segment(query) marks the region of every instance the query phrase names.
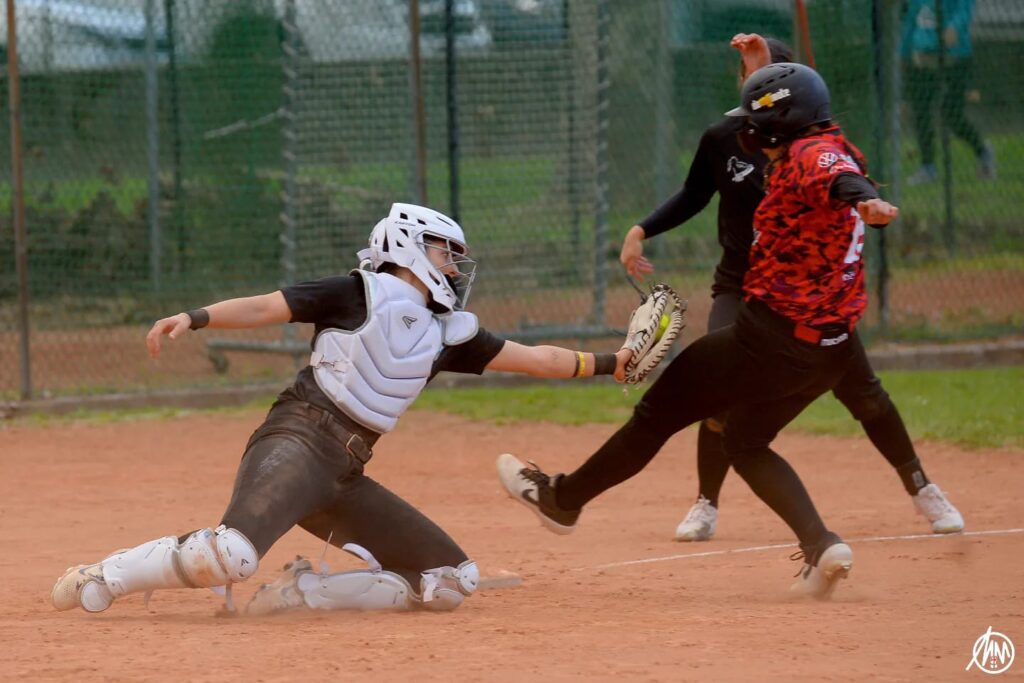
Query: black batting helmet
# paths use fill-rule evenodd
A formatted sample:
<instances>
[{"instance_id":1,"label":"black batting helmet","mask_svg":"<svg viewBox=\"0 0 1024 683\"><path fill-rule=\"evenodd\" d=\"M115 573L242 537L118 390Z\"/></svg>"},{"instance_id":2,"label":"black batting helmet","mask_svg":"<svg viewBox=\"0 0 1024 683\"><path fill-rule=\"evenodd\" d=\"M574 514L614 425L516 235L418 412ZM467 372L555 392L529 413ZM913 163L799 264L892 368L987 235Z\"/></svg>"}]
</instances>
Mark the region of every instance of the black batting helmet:
<instances>
[{"instance_id":1,"label":"black batting helmet","mask_svg":"<svg viewBox=\"0 0 1024 683\"><path fill-rule=\"evenodd\" d=\"M822 78L813 68L797 63L785 62L770 64L757 70L745 80L741 93L741 106L727 112L728 116L744 117L765 147L773 147L799 137L800 133L812 125L831 121L830 98L827 86Z\"/></svg>"}]
</instances>

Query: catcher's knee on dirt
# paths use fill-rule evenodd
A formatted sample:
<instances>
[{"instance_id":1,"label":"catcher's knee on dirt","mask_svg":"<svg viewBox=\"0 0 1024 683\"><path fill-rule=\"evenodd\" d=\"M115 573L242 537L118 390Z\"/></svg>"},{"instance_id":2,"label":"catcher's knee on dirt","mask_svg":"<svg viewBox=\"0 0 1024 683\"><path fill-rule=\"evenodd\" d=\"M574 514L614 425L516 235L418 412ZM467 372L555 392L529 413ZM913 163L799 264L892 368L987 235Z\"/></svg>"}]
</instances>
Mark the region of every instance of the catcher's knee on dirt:
<instances>
[{"instance_id":1,"label":"catcher's knee on dirt","mask_svg":"<svg viewBox=\"0 0 1024 683\"><path fill-rule=\"evenodd\" d=\"M221 526L215 530L201 529L190 534L181 541L175 536L163 537L111 555L96 565L70 570L59 580L52 595L55 608L64 609L80 605L88 611L101 611L109 606L115 598L134 593L147 593L158 589L177 588L211 588L244 581L254 574L258 566L258 556L251 542L239 531Z\"/></svg>"},{"instance_id":2,"label":"catcher's knee on dirt","mask_svg":"<svg viewBox=\"0 0 1024 683\"><path fill-rule=\"evenodd\" d=\"M248 614L263 614L304 606L314 609L337 610L407 610L419 608L444 611L457 608L465 598L475 592L480 578L476 563L468 559L456 567L443 567L426 570L421 574L418 591L402 576L384 569L369 551L351 542L342 548L364 560L368 569L330 574L314 572L307 560L291 578L263 586L254 596L247 609ZM301 598L301 602L293 597L297 593Z\"/></svg>"}]
</instances>

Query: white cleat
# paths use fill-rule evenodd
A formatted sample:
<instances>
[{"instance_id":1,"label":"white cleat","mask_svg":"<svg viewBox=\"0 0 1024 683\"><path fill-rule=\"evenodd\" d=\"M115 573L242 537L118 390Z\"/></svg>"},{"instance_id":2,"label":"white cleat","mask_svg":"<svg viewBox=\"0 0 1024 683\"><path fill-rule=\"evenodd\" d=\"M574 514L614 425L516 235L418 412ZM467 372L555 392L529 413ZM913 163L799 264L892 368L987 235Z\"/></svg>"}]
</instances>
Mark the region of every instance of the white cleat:
<instances>
[{"instance_id":1,"label":"white cleat","mask_svg":"<svg viewBox=\"0 0 1024 683\"><path fill-rule=\"evenodd\" d=\"M54 606L57 610L62 611L80 607L88 612L99 612L108 608L112 603L114 598L103 577L100 563L89 565L80 565L69 568L57 581L51 593L51 599Z\"/></svg>"},{"instance_id":2,"label":"white cleat","mask_svg":"<svg viewBox=\"0 0 1024 683\"><path fill-rule=\"evenodd\" d=\"M826 549L817 560L816 564L811 564L809 559L805 557L806 563L798 574L798 579L791 587L791 593L824 600L830 597L840 579L846 578L852 568L853 560L852 549L846 544L842 542L837 542ZM797 553L793 559L798 559L803 553Z\"/></svg>"},{"instance_id":3,"label":"white cleat","mask_svg":"<svg viewBox=\"0 0 1024 683\"><path fill-rule=\"evenodd\" d=\"M964 521L962 515L949 501L936 484L930 483L919 491L913 498L914 507L931 523L933 533L940 534L958 533L964 529Z\"/></svg>"},{"instance_id":4,"label":"white cleat","mask_svg":"<svg viewBox=\"0 0 1024 683\"><path fill-rule=\"evenodd\" d=\"M298 555L293 562L286 563L283 573L273 583L261 585L246 607L246 615L257 616L285 612L307 607L302 592L298 586L300 575L313 572L312 563L308 560Z\"/></svg>"},{"instance_id":5,"label":"white cleat","mask_svg":"<svg viewBox=\"0 0 1024 683\"><path fill-rule=\"evenodd\" d=\"M701 495L678 526L675 532L675 540L683 542L705 541L710 539L714 534L716 530L718 512L717 508L710 503L708 499Z\"/></svg>"}]
</instances>

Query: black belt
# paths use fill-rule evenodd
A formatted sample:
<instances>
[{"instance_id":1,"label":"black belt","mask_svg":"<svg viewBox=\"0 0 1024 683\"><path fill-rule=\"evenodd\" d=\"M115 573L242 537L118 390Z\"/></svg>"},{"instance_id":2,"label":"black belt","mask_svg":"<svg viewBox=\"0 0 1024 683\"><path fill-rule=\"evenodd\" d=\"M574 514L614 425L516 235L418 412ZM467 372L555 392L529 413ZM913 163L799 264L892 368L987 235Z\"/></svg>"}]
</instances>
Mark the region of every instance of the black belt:
<instances>
[{"instance_id":1,"label":"black belt","mask_svg":"<svg viewBox=\"0 0 1024 683\"><path fill-rule=\"evenodd\" d=\"M758 319L774 329L807 343L825 347L838 345L847 342L853 329L848 325L843 323L836 323L812 326L794 321L774 311L764 302L753 297L746 302L749 309Z\"/></svg>"},{"instance_id":2,"label":"black belt","mask_svg":"<svg viewBox=\"0 0 1024 683\"><path fill-rule=\"evenodd\" d=\"M343 414L336 414L307 402L292 400L277 403L271 411L276 414L284 413L299 415L316 422L317 427L331 435L341 444L350 455L364 465L373 457L372 447L381 434L366 428Z\"/></svg>"}]
</instances>

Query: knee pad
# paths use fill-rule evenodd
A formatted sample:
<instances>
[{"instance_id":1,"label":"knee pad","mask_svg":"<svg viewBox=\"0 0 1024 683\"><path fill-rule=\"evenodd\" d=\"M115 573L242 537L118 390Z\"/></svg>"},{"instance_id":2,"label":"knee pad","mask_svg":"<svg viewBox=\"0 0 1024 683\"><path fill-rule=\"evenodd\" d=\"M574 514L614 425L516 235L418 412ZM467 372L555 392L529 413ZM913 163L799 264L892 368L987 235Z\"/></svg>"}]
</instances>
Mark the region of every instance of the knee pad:
<instances>
[{"instance_id":1,"label":"knee pad","mask_svg":"<svg viewBox=\"0 0 1024 683\"><path fill-rule=\"evenodd\" d=\"M455 609L478 588L480 577L476 563L468 560L455 567L443 567L424 571L421 576L419 596L402 576L384 569L369 550L350 542L343 549L367 562L367 569L330 574L318 573L310 570L298 572L294 583L306 606L315 609L384 610L407 610L419 607L442 611Z\"/></svg>"},{"instance_id":2,"label":"knee pad","mask_svg":"<svg viewBox=\"0 0 1024 683\"><path fill-rule=\"evenodd\" d=\"M103 579L113 595L118 596L167 588L209 588L244 581L257 571L258 554L249 540L241 532L222 526L215 530L203 529L192 533L181 544L175 536L164 537L109 556L101 564Z\"/></svg>"},{"instance_id":3,"label":"knee pad","mask_svg":"<svg viewBox=\"0 0 1024 683\"><path fill-rule=\"evenodd\" d=\"M460 606L465 598L473 594L479 585L480 578L479 569L474 561L466 560L457 567L445 567L428 570L422 573L421 584L421 605L427 609L442 611L452 610Z\"/></svg>"}]
</instances>

